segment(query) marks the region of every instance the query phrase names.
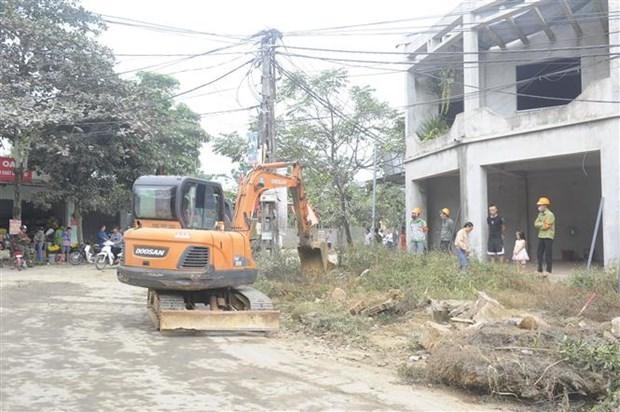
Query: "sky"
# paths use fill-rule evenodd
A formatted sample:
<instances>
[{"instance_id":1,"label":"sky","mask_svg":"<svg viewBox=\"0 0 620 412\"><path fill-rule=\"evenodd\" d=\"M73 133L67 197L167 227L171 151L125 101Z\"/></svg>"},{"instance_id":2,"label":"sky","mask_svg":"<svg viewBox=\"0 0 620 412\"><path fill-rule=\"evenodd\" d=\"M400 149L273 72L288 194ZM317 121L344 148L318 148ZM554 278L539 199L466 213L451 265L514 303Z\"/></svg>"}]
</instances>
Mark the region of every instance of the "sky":
<instances>
[{"instance_id":1,"label":"sky","mask_svg":"<svg viewBox=\"0 0 620 412\"><path fill-rule=\"evenodd\" d=\"M137 69L166 62L172 63L149 69L157 72L171 74L179 80L181 92L214 79L250 59L251 55L227 54L232 52L257 50L253 44L229 48L217 55L213 54L178 62L179 57L165 56L150 57L121 56L125 54L195 54L236 43L238 37L247 37L266 29L274 28L284 33L282 41L286 46L297 46L351 50L398 51L397 45L405 40L404 33L432 24L440 16L449 12L459 4L459 0L414 1L410 0L354 1L314 0L310 1L244 0L211 1L197 0L83 0L82 4L86 9L103 15L119 17L235 37L220 37L197 34L162 32L108 23L108 30L100 36L99 41L113 50L117 58L117 71L130 79ZM199 114L238 109L256 105L260 97L253 86L260 82L260 74L256 71L246 78L247 69L243 69L217 82L177 98ZM405 79L403 73L372 69L372 64L367 67L348 67L352 84L369 85L375 89L378 97L396 107L405 105ZM235 131L245 134L249 118L257 113L254 109L243 111L203 115L202 126L211 135ZM207 174L228 174L233 166L227 158L214 154L207 143L201 153L201 168ZM278 57L289 70L303 70L310 73L329 68L344 67L339 64L295 57L288 58ZM401 19L416 19L408 21L370 27L377 32L370 34L367 27L344 30L337 36L295 33L319 28L370 23ZM330 53L330 57L345 58L398 60L400 56L355 55ZM291 53L321 55L326 54L288 49Z\"/></svg>"}]
</instances>

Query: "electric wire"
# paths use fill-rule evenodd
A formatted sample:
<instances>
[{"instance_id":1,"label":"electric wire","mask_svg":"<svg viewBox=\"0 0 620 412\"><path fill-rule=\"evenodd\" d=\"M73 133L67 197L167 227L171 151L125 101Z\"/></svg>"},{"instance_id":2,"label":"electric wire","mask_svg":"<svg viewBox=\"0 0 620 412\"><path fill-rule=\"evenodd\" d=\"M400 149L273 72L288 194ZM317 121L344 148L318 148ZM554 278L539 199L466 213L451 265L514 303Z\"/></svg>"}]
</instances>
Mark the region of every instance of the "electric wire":
<instances>
[{"instance_id":1,"label":"electric wire","mask_svg":"<svg viewBox=\"0 0 620 412\"><path fill-rule=\"evenodd\" d=\"M215 83L220 80L234 73L249 64L253 63L256 59L251 59L241 64L214 79L189 89L176 94L171 97L176 98L200 89Z\"/></svg>"},{"instance_id":2,"label":"electric wire","mask_svg":"<svg viewBox=\"0 0 620 412\"><path fill-rule=\"evenodd\" d=\"M233 109L209 112L199 113L199 116L204 117L204 116L215 115L225 114L230 113L234 113L251 110L260 107L259 105L252 105L254 106L250 106Z\"/></svg>"},{"instance_id":3,"label":"electric wire","mask_svg":"<svg viewBox=\"0 0 620 412\"><path fill-rule=\"evenodd\" d=\"M132 18L102 14L98 14L103 17L103 21L108 23L124 25L141 28L172 32L176 33L205 35L211 37L222 38L230 40L247 40L251 36L242 35L224 34L212 32L208 32L191 29L160 24Z\"/></svg>"},{"instance_id":4,"label":"electric wire","mask_svg":"<svg viewBox=\"0 0 620 412\"><path fill-rule=\"evenodd\" d=\"M163 68L200 57L208 55L220 51L247 44L246 40L232 44L208 50L207 51L191 55L190 56L159 63L149 65L138 68L133 69L124 71L119 73L119 75L127 74L141 71L146 70L158 68L159 69Z\"/></svg>"},{"instance_id":5,"label":"electric wire","mask_svg":"<svg viewBox=\"0 0 620 412\"><path fill-rule=\"evenodd\" d=\"M294 57L327 61L332 62L366 63L375 64L380 64L388 66L397 65L403 65L412 66L413 62L404 60L400 61L386 61L376 60L354 59L335 57L332 58L328 57L307 55L295 53L285 54L289 57ZM477 64L484 65L510 63L523 63L525 59L503 59L499 60L491 60L487 61L481 60L444 60L437 62L443 65L452 63L457 64ZM620 52L616 53L594 54L585 55L582 57L602 57L616 55L620 54ZM277 51L276 55L286 55ZM541 59L537 57L533 59Z\"/></svg>"},{"instance_id":6,"label":"electric wire","mask_svg":"<svg viewBox=\"0 0 620 412\"><path fill-rule=\"evenodd\" d=\"M354 35L365 32L377 32L377 30L401 30L397 33L382 33L389 35L414 34L419 34L434 33L443 29L453 28L459 30L458 27L462 27L461 31L465 31L468 26L475 27L480 26L481 22L475 21L467 23L457 20L469 12L461 12L437 16L422 16L414 18L380 22L375 24L371 23L334 27L329 29L288 32L283 33L288 37L326 36L343 34ZM390 24L408 21L421 20L428 20L439 17L443 19L447 17L456 17L448 23L438 23L420 26L380 27L370 27L381 24ZM620 13L614 12L595 12L591 13L575 13L574 16L579 22L583 21L598 20L609 18L616 18ZM527 12L534 8L530 5L511 10L505 15L497 17L493 20L484 22L486 24L493 24L503 21L508 17L514 17L518 15L520 10ZM550 27L571 22L565 15L553 21L547 23Z\"/></svg>"},{"instance_id":7,"label":"electric wire","mask_svg":"<svg viewBox=\"0 0 620 412\"><path fill-rule=\"evenodd\" d=\"M287 49L314 51L332 53L383 55L409 56L413 54L418 55L438 55L442 56L463 55L482 55L524 53L533 53L555 51L568 51L597 49L611 47L620 47L620 45L606 43L597 45L559 47L539 48L516 50L481 50L477 52L471 52L457 51L453 52L449 51L412 52L384 51L361 50L357 49L352 50L346 49L333 49L327 48L307 47L286 45ZM274 46L277 48L282 46Z\"/></svg>"}]
</instances>

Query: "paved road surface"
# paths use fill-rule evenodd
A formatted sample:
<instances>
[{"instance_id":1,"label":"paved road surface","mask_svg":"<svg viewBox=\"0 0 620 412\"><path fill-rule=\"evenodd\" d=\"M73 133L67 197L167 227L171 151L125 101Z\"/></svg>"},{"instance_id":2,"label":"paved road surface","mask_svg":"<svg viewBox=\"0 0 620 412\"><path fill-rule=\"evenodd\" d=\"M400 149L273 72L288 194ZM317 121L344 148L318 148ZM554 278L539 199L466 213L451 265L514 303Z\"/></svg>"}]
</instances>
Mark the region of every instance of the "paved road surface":
<instances>
[{"instance_id":1,"label":"paved road surface","mask_svg":"<svg viewBox=\"0 0 620 412\"><path fill-rule=\"evenodd\" d=\"M1 412L56 411L136 411L323 410L417 410L440 411L489 410L490 407L465 402L455 395L402 385L392 371L335 359L307 351L302 344L278 337L181 335L163 336L153 328L145 310L145 290L117 283L113 270L99 272L91 267L48 266L19 272L0 267L0 408Z\"/></svg>"}]
</instances>

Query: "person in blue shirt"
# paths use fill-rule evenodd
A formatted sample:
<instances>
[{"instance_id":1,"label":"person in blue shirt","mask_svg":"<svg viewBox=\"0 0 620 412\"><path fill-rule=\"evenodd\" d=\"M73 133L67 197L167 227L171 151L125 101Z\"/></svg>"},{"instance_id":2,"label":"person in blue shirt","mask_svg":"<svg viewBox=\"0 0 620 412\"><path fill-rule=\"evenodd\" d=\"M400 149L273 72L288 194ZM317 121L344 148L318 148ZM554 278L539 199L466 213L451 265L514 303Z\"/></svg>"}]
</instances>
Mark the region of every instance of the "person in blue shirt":
<instances>
[{"instance_id":1,"label":"person in blue shirt","mask_svg":"<svg viewBox=\"0 0 620 412\"><path fill-rule=\"evenodd\" d=\"M114 256L115 260L117 258L119 254L122 250L123 242L123 236L118 227L114 227L110 236L110 240L115 243L112 247L112 252Z\"/></svg>"},{"instance_id":2,"label":"person in blue shirt","mask_svg":"<svg viewBox=\"0 0 620 412\"><path fill-rule=\"evenodd\" d=\"M96 235L96 239L99 246L103 247L104 242L110 239L110 238L106 231L106 227L104 224Z\"/></svg>"}]
</instances>

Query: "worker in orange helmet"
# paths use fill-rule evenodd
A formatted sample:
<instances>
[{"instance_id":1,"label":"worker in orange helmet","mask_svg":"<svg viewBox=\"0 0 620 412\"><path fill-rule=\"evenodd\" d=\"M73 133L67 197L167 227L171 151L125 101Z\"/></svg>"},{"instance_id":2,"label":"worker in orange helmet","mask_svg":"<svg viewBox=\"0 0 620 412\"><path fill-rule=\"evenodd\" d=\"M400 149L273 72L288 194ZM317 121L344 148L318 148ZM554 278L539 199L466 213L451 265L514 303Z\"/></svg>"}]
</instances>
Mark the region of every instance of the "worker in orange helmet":
<instances>
[{"instance_id":1,"label":"worker in orange helmet","mask_svg":"<svg viewBox=\"0 0 620 412\"><path fill-rule=\"evenodd\" d=\"M416 254L423 254L426 248L427 236L428 229L426 221L422 217L422 209L419 207L417 207L412 210L411 215L411 222L410 224L411 234L410 251Z\"/></svg>"},{"instance_id":2,"label":"worker in orange helmet","mask_svg":"<svg viewBox=\"0 0 620 412\"><path fill-rule=\"evenodd\" d=\"M552 272L552 248L555 235L555 216L549 208L551 203L548 197L542 196L537 200L538 215L534 223L535 228L538 230L538 237L537 258L538 266L537 271L541 276L546 277ZM543 273L543 259L545 264L545 270Z\"/></svg>"},{"instance_id":3,"label":"worker in orange helmet","mask_svg":"<svg viewBox=\"0 0 620 412\"><path fill-rule=\"evenodd\" d=\"M450 217L450 210L447 208L442 208L440 212L441 223L440 238L440 250L443 252L449 253L454 235L455 223Z\"/></svg>"}]
</instances>

